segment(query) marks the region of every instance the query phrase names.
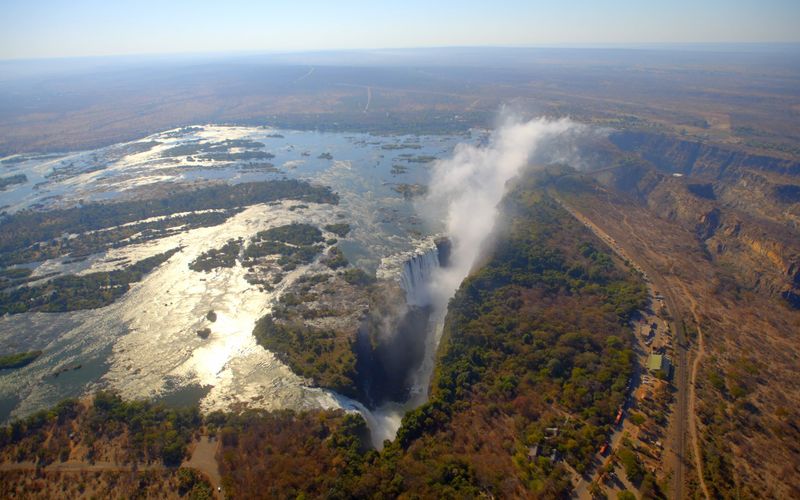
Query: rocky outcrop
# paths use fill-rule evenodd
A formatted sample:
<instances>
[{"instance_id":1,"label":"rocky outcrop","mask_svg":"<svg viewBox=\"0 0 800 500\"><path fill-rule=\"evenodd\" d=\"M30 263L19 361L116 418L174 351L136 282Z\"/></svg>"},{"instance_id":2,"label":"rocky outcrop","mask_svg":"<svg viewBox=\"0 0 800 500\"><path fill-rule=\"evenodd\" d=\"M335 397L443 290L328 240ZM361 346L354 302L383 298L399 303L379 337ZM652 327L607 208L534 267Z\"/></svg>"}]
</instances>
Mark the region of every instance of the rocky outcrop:
<instances>
[{"instance_id":1,"label":"rocky outcrop","mask_svg":"<svg viewBox=\"0 0 800 500\"><path fill-rule=\"evenodd\" d=\"M594 175L600 183L638 199L661 218L672 221L693 232L709 258L724 263L724 268L735 271L742 286L773 296L781 297L794 307L798 307L800 294L800 203L794 202L795 192L800 193L800 183L792 184L791 172L800 173L799 165L786 160L756 156L670 137L634 132L613 133L610 139L624 150L618 152L617 166ZM631 159L632 150L641 155L638 159ZM677 177L668 173L681 173Z\"/></svg>"},{"instance_id":2,"label":"rocky outcrop","mask_svg":"<svg viewBox=\"0 0 800 500\"><path fill-rule=\"evenodd\" d=\"M661 171L707 178L720 179L730 168L743 168L792 175L800 175L800 161L755 154L696 141L681 139L670 135L636 131L618 131L609 136L610 141L622 151L636 153L652 163Z\"/></svg>"}]
</instances>

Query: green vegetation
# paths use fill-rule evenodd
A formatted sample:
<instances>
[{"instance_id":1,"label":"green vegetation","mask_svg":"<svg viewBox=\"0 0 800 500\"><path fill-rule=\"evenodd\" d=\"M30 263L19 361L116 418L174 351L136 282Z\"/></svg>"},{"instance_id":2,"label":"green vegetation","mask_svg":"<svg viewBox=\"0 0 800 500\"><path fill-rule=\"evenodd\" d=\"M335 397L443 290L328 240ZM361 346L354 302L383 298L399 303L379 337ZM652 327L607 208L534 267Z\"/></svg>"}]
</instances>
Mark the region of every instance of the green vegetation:
<instances>
[{"instance_id":1,"label":"green vegetation","mask_svg":"<svg viewBox=\"0 0 800 500\"><path fill-rule=\"evenodd\" d=\"M270 255L281 255L277 262L284 272L294 270L298 265L311 264L324 247L320 244L324 239L320 230L316 227L306 224L296 223L285 225L258 232L253 238L251 243L245 248L244 256L248 261Z\"/></svg>"},{"instance_id":2,"label":"green vegetation","mask_svg":"<svg viewBox=\"0 0 800 500\"><path fill-rule=\"evenodd\" d=\"M407 173L408 169L409 168L403 165L399 165L395 164L396 165L393 165L390 171L391 175L395 176L400 175Z\"/></svg>"},{"instance_id":3,"label":"green vegetation","mask_svg":"<svg viewBox=\"0 0 800 500\"><path fill-rule=\"evenodd\" d=\"M632 412L629 417L631 422L637 426L641 426L646 420L646 419L645 415L636 412Z\"/></svg>"},{"instance_id":4,"label":"green vegetation","mask_svg":"<svg viewBox=\"0 0 800 500\"><path fill-rule=\"evenodd\" d=\"M367 300L374 291L372 285L376 279L359 269L347 268L335 274L322 273L301 277L281 297L270 314L258 320L253 331L257 343L272 352L296 373L310 379L318 386L329 388L351 397L360 397L358 384L357 361L355 345L358 331L362 326L362 319L358 315L361 307L367 307ZM364 304L353 311L358 302ZM351 304L343 306L343 300ZM324 320L318 322L308 320Z\"/></svg>"},{"instance_id":5,"label":"green vegetation","mask_svg":"<svg viewBox=\"0 0 800 500\"><path fill-rule=\"evenodd\" d=\"M330 248L325 257L324 262L328 267L332 269L336 269L346 267L349 263L341 250L338 246L333 246L335 247Z\"/></svg>"},{"instance_id":6,"label":"green vegetation","mask_svg":"<svg viewBox=\"0 0 800 500\"><path fill-rule=\"evenodd\" d=\"M114 227L152 217L204 210L234 209L255 204L285 199L334 204L338 204L338 196L326 187L317 187L301 181L291 180L268 181L214 186L171 194L166 198L101 204L95 203L67 209L38 212L34 211L21 211L0 219L0 255L22 250L61 238L64 233L80 233ZM47 254L41 255L34 252L27 260L48 258ZM101 236L106 246L111 241L117 241L118 235L108 240ZM3 266L12 263L5 260Z\"/></svg>"},{"instance_id":7,"label":"green vegetation","mask_svg":"<svg viewBox=\"0 0 800 500\"><path fill-rule=\"evenodd\" d=\"M201 160L224 161L232 162L237 161L268 160L272 159L276 156L272 153L261 151L245 151L236 153L226 152L209 153L194 157Z\"/></svg>"},{"instance_id":8,"label":"green vegetation","mask_svg":"<svg viewBox=\"0 0 800 500\"><path fill-rule=\"evenodd\" d=\"M321 251L322 247L318 245L305 246L290 246L279 242L269 241L264 242L255 242L248 246L245 252L245 257L252 259L269 255L281 255L277 262L285 272L291 271L299 265L311 263Z\"/></svg>"},{"instance_id":9,"label":"green vegetation","mask_svg":"<svg viewBox=\"0 0 800 500\"><path fill-rule=\"evenodd\" d=\"M417 143L397 143L395 144L382 144L380 149L387 150L393 150L414 149L420 149L423 147Z\"/></svg>"},{"instance_id":10,"label":"green vegetation","mask_svg":"<svg viewBox=\"0 0 800 500\"><path fill-rule=\"evenodd\" d=\"M470 490L487 491L496 496L513 496L501 477L524 486L534 494L545 497L562 495L570 488L565 470L550 458L563 459L579 471L585 470L599 446L608 438L617 406L621 405L633 362L627 320L646 300L645 289L635 276L621 270L585 229L548 198L522 187L507 197L504 209L511 214L509 235L501 240L489 261L463 283L450 305L429 402L405 416L395 444L401 449L388 448L383 454L404 453L397 463L399 469L416 468L424 477L404 480L403 488L434 494L469 495ZM458 478L433 474L451 456L458 457L459 469L465 471ZM513 466L502 459L509 449L514 449ZM538 456L531 458L528 450L536 448ZM464 442L455 449L450 443Z\"/></svg>"},{"instance_id":11,"label":"green vegetation","mask_svg":"<svg viewBox=\"0 0 800 500\"><path fill-rule=\"evenodd\" d=\"M28 177L24 174L16 174L10 176L4 177L0 177L0 190L4 190L8 186L16 184L22 184L28 182Z\"/></svg>"},{"instance_id":12,"label":"green vegetation","mask_svg":"<svg viewBox=\"0 0 800 500\"><path fill-rule=\"evenodd\" d=\"M276 241L293 245L311 245L324 241L321 232L318 228L308 224L300 223L294 223L281 226L258 232L254 239L259 240L263 240Z\"/></svg>"},{"instance_id":13,"label":"green vegetation","mask_svg":"<svg viewBox=\"0 0 800 500\"><path fill-rule=\"evenodd\" d=\"M511 227L484 266L463 282L449 308L429 402L405 415L395 443L388 443L381 453L351 454L335 488L343 497L380 496L393 497L409 491L423 497L519 496L522 490L533 496L561 497L571 489L569 475L559 461L565 461L579 471L586 470L599 446L608 439L617 407L624 401L625 389L632 370L631 332L626 324L635 310L646 303L646 290L637 277L614 259L589 232L554 202L531 187L521 187L506 198L504 206ZM278 320L266 319L259 323L261 338L299 353L313 348L308 337L323 346L324 336L299 324L277 326ZM313 371L318 355L308 355L306 370ZM290 304L303 304L303 294L288 298ZM630 474L642 480L636 469Z\"/></svg>"},{"instance_id":14,"label":"green vegetation","mask_svg":"<svg viewBox=\"0 0 800 500\"><path fill-rule=\"evenodd\" d=\"M186 455L186 448L202 421L197 408L175 409L143 401L125 401L115 394L101 391L95 394L93 402L86 407L76 400L65 400L52 409L36 413L24 419L15 421L0 429L0 450L17 461L32 461L43 465L68 458L73 444L81 444L86 450L86 460L92 461L107 451L112 441L121 449L123 461L151 462L158 461L171 466L179 465Z\"/></svg>"},{"instance_id":15,"label":"green vegetation","mask_svg":"<svg viewBox=\"0 0 800 500\"><path fill-rule=\"evenodd\" d=\"M639 459L635 452L624 445L618 452L618 457L625 471L627 477L630 482L636 485L640 484L643 478L645 472Z\"/></svg>"},{"instance_id":16,"label":"green vegetation","mask_svg":"<svg viewBox=\"0 0 800 500\"><path fill-rule=\"evenodd\" d=\"M418 184L408 184L403 183L393 186L392 188L394 191L402 195L406 199L411 199L416 197L423 196L427 194L428 190L427 186L422 185Z\"/></svg>"},{"instance_id":17,"label":"green vegetation","mask_svg":"<svg viewBox=\"0 0 800 500\"><path fill-rule=\"evenodd\" d=\"M387 443L381 452L363 450L363 419L335 413L247 412L240 415L210 414L205 423L221 439L221 469L227 497L327 495L336 498L395 497L413 494L423 498L518 497L562 498L572 489L565 462L580 472L585 470L601 444L608 441L617 407L622 404L633 361L628 320L646 301L646 290L638 277L604 249L601 242L533 185L521 185L502 202L509 226L481 267L463 282L452 300L445 323L429 402L405 415L395 442ZM352 286L326 274L305 277L273 310L273 315L259 320L253 333L259 343L277 354L297 372L345 394L356 394L354 346L335 332L304 323L302 315L328 286ZM632 450L624 447L618 456L630 479L657 493L657 486ZM174 446L158 440L153 455L175 448L174 459L183 441L175 437ZM358 284L364 276L350 269L340 273Z\"/></svg>"},{"instance_id":18,"label":"green vegetation","mask_svg":"<svg viewBox=\"0 0 800 500\"><path fill-rule=\"evenodd\" d=\"M215 154L226 154L231 148L252 149L260 149L265 147L265 144L259 142L246 139L230 139L225 141L205 143L198 141L191 141L165 150L162 154L163 157L170 157L191 156L204 153Z\"/></svg>"},{"instance_id":19,"label":"green vegetation","mask_svg":"<svg viewBox=\"0 0 800 500\"><path fill-rule=\"evenodd\" d=\"M198 408L179 409L167 408L161 405L138 401L125 401L113 393L99 392L94 397L93 405L88 414L84 431L93 436L114 436L126 431L129 435L130 447L140 461L159 459L168 465L179 465L186 453L186 448L195 430L201 422Z\"/></svg>"},{"instance_id":20,"label":"green vegetation","mask_svg":"<svg viewBox=\"0 0 800 500\"><path fill-rule=\"evenodd\" d=\"M213 500L215 496L210 484L206 478L195 470L188 468L180 468L177 473L178 479L178 494L181 496L187 496L192 500Z\"/></svg>"},{"instance_id":21,"label":"green vegetation","mask_svg":"<svg viewBox=\"0 0 800 500\"><path fill-rule=\"evenodd\" d=\"M276 167L272 163L268 162L262 162L256 163L250 162L252 163L243 164L239 166L239 170L250 172L275 173L279 173L282 171Z\"/></svg>"},{"instance_id":22,"label":"green vegetation","mask_svg":"<svg viewBox=\"0 0 800 500\"><path fill-rule=\"evenodd\" d=\"M235 266L236 260L241 250L241 240L230 239L220 249L212 249L204 252L189 264L190 269L197 272L209 272L215 269L222 268L230 268Z\"/></svg>"},{"instance_id":23,"label":"green vegetation","mask_svg":"<svg viewBox=\"0 0 800 500\"><path fill-rule=\"evenodd\" d=\"M342 394L353 397L357 396L357 389L355 383L356 370L355 369L356 361L352 346L347 342L342 342L335 331L318 328L307 324L300 318L293 318L289 321L283 320L277 321L268 314L257 321L253 333L258 343L275 354L282 361L291 367L294 372L311 379L319 386L330 388ZM283 297L283 304L293 305L297 299L293 296Z\"/></svg>"},{"instance_id":24,"label":"green vegetation","mask_svg":"<svg viewBox=\"0 0 800 500\"><path fill-rule=\"evenodd\" d=\"M5 292L0 292L0 315L8 313L13 314L28 312L63 312L84 309L92 309L107 306L126 293L131 283L140 281L142 277L167 260L181 248L177 248L149 257L120 270L98 272L81 275L70 275L56 277L41 285L30 287L24 286Z\"/></svg>"},{"instance_id":25,"label":"green vegetation","mask_svg":"<svg viewBox=\"0 0 800 500\"><path fill-rule=\"evenodd\" d=\"M438 158L436 156L424 155L416 155L408 153L399 154L397 160L404 161L410 163L429 163L437 160Z\"/></svg>"},{"instance_id":26,"label":"green vegetation","mask_svg":"<svg viewBox=\"0 0 800 500\"><path fill-rule=\"evenodd\" d=\"M365 286L371 284L375 282L375 278L367 273L361 269L357 268L347 268L342 274L342 276L347 283L352 285Z\"/></svg>"},{"instance_id":27,"label":"green vegetation","mask_svg":"<svg viewBox=\"0 0 800 500\"><path fill-rule=\"evenodd\" d=\"M5 369L21 368L31 363L41 355L43 351L38 350L34 351L24 352L4 356L0 356L0 370Z\"/></svg>"},{"instance_id":28,"label":"green vegetation","mask_svg":"<svg viewBox=\"0 0 800 500\"><path fill-rule=\"evenodd\" d=\"M169 236L196 228L213 226L223 223L232 215L241 211L237 209L219 211L194 213L167 217L154 221L131 223L116 227L82 233L76 237L64 236L55 237L49 241L38 242L21 249L7 252L0 255L0 265L13 265L39 261L68 255L72 260L106 251L111 248L119 248Z\"/></svg>"},{"instance_id":29,"label":"green vegetation","mask_svg":"<svg viewBox=\"0 0 800 500\"><path fill-rule=\"evenodd\" d=\"M11 287L20 285L38 279L31 276L33 272L33 270L29 268L9 268L5 269L0 269L0 290Z\"/></svg>"},{"instance_id":30,"label":"green vegetation","mask_svg":"<svg viewBox=\"0 0 800 500\"><path fill-rule=\"evenodd\" d=\"M344 223L337 223L335 224L328 224L324 226L325 231L331 232L339 237L343 238L347 236L351 230L350 224Z\"/></svg>"}]
</instances>

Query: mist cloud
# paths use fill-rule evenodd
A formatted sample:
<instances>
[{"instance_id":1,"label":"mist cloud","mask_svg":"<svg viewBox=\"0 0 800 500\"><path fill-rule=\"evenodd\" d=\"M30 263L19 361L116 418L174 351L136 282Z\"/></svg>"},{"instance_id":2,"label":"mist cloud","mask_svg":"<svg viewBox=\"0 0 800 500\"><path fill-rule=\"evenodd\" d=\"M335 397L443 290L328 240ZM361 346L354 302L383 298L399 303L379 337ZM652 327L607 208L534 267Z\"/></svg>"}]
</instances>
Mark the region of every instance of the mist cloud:
<instances>
[{"instance_id":1,"label":"mist cloud","mask_svg":"<svg viewBox=\"0 0 800 500\"><path fill-rule=\"evenodd\" d=\"M445 231L452 244L448 266L435 269L424 285L427 289L419 291L421 302L431 306L434 325L428 334L423 362L418 371L412 375L412 395L404 404L389 403L371 412L361 408L371 430L374 445L379 449L383 440L393 438L405 412L422 404L427 400L429 382L449 300L472 269L494 231L499 214L498 207L511 181L516 177L532 162L544 164L556 162L573 155L573 135L580 134L583 127L567 119L555 120L539 119L524 121L502 114L498 126L485 145L459 144L454 150L452 157L435 162L428 194L418 207L423 214L437 222L444 221Z\"/></svg>"},{"instance_id":2,"label":"mist cloud","mask_svg":"<svg viewBox=\"0 0 800 500\"><path fill-rule=\"evenodd\" d=\"M451 158L438 161L435 165L424 210L429 214L444 215L445 231L452 241L452 250L449 267L437 270L430 282L430 294L433 304L437 309L444 310L447 303L463 280L471 271L493 230L498 219L498 205L506 191L507 184L527 166L534 155L541 156L543 146L556 138L571 134L582 127L567 119L549 120L544 118L525 121L506 116L501 118L499 126L492 134L485 146L461 144L456 147Z\"/></svg>"}]
</instances>

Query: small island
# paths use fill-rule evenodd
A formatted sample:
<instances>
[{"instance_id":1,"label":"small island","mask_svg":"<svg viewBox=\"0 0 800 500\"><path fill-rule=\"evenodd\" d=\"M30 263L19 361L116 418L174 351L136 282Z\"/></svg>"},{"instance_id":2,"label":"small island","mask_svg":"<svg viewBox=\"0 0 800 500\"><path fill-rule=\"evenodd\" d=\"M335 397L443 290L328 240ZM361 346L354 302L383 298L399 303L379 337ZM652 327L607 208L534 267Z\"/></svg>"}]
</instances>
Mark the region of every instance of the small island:
<instances>
[{"instance_id":1,"label":"small island","mask_svg":"<svg viewBox=\"0 0 800 500\"><path fill-rule=\"evenodd\" d=\"M4 356L0 356L0 370L7 369L14 369L24 367L31 363L42 354L42 350L34 350L36 351L22 352Z\"/></svg>"},{"instance_id":2,"label":"small island","mask_svg":"<svg viewBox=\"0 0 800 500\"><path fill-rule=\"evenodd\" d=\"M16 184L23 184L29 181L25 174L17 174L12 176L4 177L0 177L0 190L4 190L7 187Z\"/></svg>"}]
</instances>

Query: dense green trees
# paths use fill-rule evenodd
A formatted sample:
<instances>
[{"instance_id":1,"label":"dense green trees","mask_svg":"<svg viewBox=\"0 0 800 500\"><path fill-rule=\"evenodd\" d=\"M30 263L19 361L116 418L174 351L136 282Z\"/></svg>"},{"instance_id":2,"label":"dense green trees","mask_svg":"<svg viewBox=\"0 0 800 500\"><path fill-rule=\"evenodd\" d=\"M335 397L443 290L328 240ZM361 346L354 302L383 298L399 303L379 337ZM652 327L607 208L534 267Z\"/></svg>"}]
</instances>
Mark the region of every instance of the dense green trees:
<instances>
[{"instance_id":1,"label":"dense green trees","mask_svg":"<svg viewBox=\"0 0 800 500\"><path fill-rule=\"evenodd\" d=\"M166 261L181 248L176 248L166 252L149 257L120 270L96 272L83 275L69 275L56 277L40 285L32 286L23 286L0 293L0 315L7 313L13 314L31 311L52 312L61 312L102 307L110 304L127 292L131 283L140 281L146 274Z\"/></svg>"},{"instance_id":2,"label":"dense green trees","mask_svg":"<svg viewBox=\"0 0 800 500\"><path fill-rule=\"evenodd\" d=\"M356 357L352 345L347 340L348 334L344 338L335 331L316 327L306 324L303 320L292 315L288 320L275 320L272 315L266 315L257 321L253 331L256 341L265 348L269 350L301 376L311 379L320 386L332 389L347 396L358 397L355 376Z\"/></svg>"},{"instance_id":3,"label":"dense green trees","mask_svg":"<svg viewBox=\"0 0 800 500\"><path fill-rule=\"evenodd\" d=\"M39 349L34 351L24 352L1 356L0 357L0 370L5 369L10 369L24 367L32 362L43 353Z\"/></svg>"},{"instance_id":4,"label":"dense green trees","mask_svg":"<svg viewBox=\"0 0 800 500\"><path fill-rule=\"evenodd\" d=\"M335 224L329 224L324 226L324 229L329 232L331 232L342 238L347 236L351 229L350 224L344 223L337 223Z\"/></svg>"},{"instance_id":5,"label":"dense green trees","mask_svg":"<svg viewBox=\"0 0 800 500\"><path fill-rule=\"evenodd\" d=\"M208 250L200 255L193 261L189 264L189 268L194 271L201 272L209 272L215 269L234 267L241 250L242 245L240 240L230 239L221 248Z\"/></svg>"}]
</instances>

